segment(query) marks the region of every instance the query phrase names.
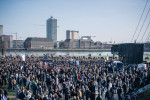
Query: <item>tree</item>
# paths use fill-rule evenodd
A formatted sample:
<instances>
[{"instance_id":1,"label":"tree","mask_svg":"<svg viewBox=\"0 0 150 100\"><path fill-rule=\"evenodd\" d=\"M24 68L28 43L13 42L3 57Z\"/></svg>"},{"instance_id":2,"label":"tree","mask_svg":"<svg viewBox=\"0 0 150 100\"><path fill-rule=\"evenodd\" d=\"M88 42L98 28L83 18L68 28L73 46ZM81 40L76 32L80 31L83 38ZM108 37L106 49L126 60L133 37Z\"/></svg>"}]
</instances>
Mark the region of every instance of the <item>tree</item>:
<instances>
[{"instance_id":1,"label":"tree","mask_svg":"<svg viewBox=\"0 0 150 100\"><path fill-rule=\"evenodd\" d=\"M0 46L1 50L0 50L2 53L2 55L4 55L6 51L6 41L0 41Z\"/></svg>"}]
</instances>

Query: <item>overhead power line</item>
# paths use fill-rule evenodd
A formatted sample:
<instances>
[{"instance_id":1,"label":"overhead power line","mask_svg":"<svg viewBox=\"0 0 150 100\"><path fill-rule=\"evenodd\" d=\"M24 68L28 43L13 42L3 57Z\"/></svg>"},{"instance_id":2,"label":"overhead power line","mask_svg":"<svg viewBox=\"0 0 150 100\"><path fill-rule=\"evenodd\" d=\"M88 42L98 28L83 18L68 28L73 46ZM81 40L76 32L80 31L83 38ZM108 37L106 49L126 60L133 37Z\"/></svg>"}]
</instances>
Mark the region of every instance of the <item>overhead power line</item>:
<instances>
[{"instance_id":1,"label":"overhead power line","mask_svg":"<svg viewBox=\"0 0 150 100\"><path fill-rule=\"evenodd\" d=\"M150 21L147 26L141 39L141 43L143 40L143 38L145 34L146 33L148 28L150 24Z\"/></svg>"},{"instance_id":2,"label":"overhead power line","mask_svg":"<svg viewBox=\"0 0 150 100\"><path fill-rule=\"evenodd\" d=\"M32 24L35 26L42 26L46 27L46 25L38 24ZM58 29L60 26L57 26Z\"/></svg>"},{"instance_id":3,"label":"overhead power line","mask_svg":"<svg viewBox=\"0 0 150 100\"><path fill-rule=\"evenodd\" d=\"M150 31L147 37L145 42L149 42L150 35Z\"/></svg>"},{"instance_id":4,"label":"overhead power line","mask_svg":"<svg viewBox=\"0 0 150 100\"><path fill-rule=\"evenodd\" d=\"M136 40L137 41L142 29L144 25L148 15L150 10L150 7L149 9L144 20L139 32L137 37Z\"/></svg>"},{"instance_id":5,"label":"overhead power line","mask_svg":"<svg viewBox=\"0 0 150 100\"><path fill-rule=\"evenodd\" d=\"M148 2L148 0L147 0L143 10L140 18L137 26L134 32L133 37L132 36L131 43L133 40L135 35L140 23L143 15Z\"/></svg>"}]
</instances>

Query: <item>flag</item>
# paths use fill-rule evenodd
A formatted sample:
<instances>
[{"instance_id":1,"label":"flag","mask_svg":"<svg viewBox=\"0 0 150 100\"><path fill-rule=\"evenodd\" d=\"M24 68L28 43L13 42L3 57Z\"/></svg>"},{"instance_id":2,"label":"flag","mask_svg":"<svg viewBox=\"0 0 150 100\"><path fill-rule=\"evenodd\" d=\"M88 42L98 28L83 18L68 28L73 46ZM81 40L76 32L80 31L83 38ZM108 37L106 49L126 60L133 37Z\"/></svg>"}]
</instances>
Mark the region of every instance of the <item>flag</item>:
<instances>
[{"instance_id":1,"label":"flag","mask_svg":"<svg viewBox=\"0 0 150 100\"><path fill-rule=\"evenodd\" d=\"M43 63L44 62L40 62L41 67Z\"/></svg>"},{"instance_id":2,"label":"flag","mask_svg":"<svg viewBox=\"0 0 150 100\"><path fill-rule=\"evenodd\" d=\"M46 67L47 66L47 62L45 62Z\"/></svg>"}]
</instances>

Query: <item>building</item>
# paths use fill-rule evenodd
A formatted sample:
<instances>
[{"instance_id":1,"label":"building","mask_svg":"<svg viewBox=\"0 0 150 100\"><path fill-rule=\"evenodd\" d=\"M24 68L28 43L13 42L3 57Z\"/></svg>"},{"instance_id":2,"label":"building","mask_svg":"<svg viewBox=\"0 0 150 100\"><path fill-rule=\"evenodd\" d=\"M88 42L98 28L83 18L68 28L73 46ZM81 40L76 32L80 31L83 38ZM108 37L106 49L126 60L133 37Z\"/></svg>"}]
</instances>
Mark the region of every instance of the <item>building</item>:
<instances>
[{"instance_id":1,"label":"building","mask_svg":"<svg viewBox=\"0 0 150 100\"><path fill-rule=\"evenodd\" d=\"M17 40L19 39L15 40L13 40L13 48L20 48L18 49L23 48L24 48L24 40L22 39Z\"/></svg>"},{"instance_id":2,"label":"building","mask_svg":"<svg viewBox=\"0 0 150 100\"><path fill-rule=\"evenodd\" d=\"M62 48L67 49L90 49L94 48L94 42L91 38L91 36L84 36L80 39L66 39L65 41L61 41L59 44L60 48L61 48L64 49Z\"/></svg>"},{"instance_id":3,"label":"building","mask_svg":"<svg viewBox=\"0 0 150 100\"><path fill-rule=\"evenodd\" d=\"M4 34L3 33L3 25L0 25L0 35Z\"/></svg>"},{"instance_id":4,"label":"building","mask_svg":"<svg viewBox=\"0 0 150 100\"><path fill-rule=\"evenodd\" d=\"M115 45L115 43L110 42L106 43L108 42L104 42L101 47L101 49L111 49L112 45Z\"/></svg>"},{"instance_id":5,"label":"building","mask_svg":"<svg viewBox=\"0 0 150 100\"><path fill-rule=\"evenodd\" d=\"M94 43L94 45L93 49L101 49L102 47L102 42L98 41Z\"/></svg>"},{"instance_id":6,"label":"building","mask_svg":"<svg viewBox=\"0 0 150 100\"><path fill-rule=\"evenodd\" d=\"M79 39L79 31L69 30L67 30L66 33L66 39Z\"/></svg>"},{"instance_id":7,"label":"building","mask_svg":"<svg viewBox=\"0 0 150 100\"><path fill-rule=\"evenodd\" d=\"M60 41L57 41L57 49L61 48L59 47L60 45Z\"/></svg>"},{"instance_id":8,"label":"building","mask_svg":"<svg viewBox=\"0 0 150 100\"><path fill-rule=\"evenodd\" d=\"M54 41L54 45L57 46L57 19L56 19L51 16L52 17L48 19L47 22L47 38L48 38Z\"/></svg>"},{"instance_id":9,"label":"building","mask_svg":"<svg viewBox=\"0 0 150 100\"><path fill-rule=\"evenodd\" d=\"M80 40L80 49L90 49L94 47L94 42L91 38L91 36L82 36Z\"/></svg>"},{"instance_id":10,"label":"building","mask_svg":"<svg viewBox=\"0 0 150 100\"><path fill-rule=\"evenodd\" d=\"M66 39L63 44L64 48L67 49L79 49L80 48L80 44L79 41L81 40L77 39Z\"/></svg>"},{"instance_id":11,"label":"building","mask_svg":"<svg viewBox=\"0 0 150 100\"><path fill-rule=\"evenodd\" d=\"M48 38L43 38L33 37L29 37L25 40L24 45L25 49L53 49L54 48L54 44L52 40Z\"/></svg>"},{"instance_id":12,"label":"building","mask_svg":"<svg viewBox=\"0 0 150 100\"><path fill-rule=\"evenodd\" d=\"M59 49L64 49L64 41L62 40L60 41L59 42Z\"/></svg>"},{"instance_id":13,"label":"building","mask_svg":"<svg viewBox=\"0 0 150 100\"><path fill-rule=\"evenodd\" d=\"M0 35L0 48L11 49L13 46L13 36L11 35Z\"/></svg>"}]
</instances>

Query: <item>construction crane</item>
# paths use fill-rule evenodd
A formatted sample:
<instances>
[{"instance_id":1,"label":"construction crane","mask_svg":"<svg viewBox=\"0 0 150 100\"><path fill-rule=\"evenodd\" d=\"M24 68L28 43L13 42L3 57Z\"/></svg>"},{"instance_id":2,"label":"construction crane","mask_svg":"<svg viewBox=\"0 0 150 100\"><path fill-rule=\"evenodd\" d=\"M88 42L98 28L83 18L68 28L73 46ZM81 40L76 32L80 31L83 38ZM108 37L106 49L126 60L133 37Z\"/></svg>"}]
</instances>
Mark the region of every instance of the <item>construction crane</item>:
<instances>
[{"instance_id":1,"label":"construction crane","mask_svg":"<svg viewBox=\"0 0 150 100\"><path fill-rule=\"evenodd\" d=\"M35 26L41 26L46 27L46 25L38 24L32 24ZM57 26L58 29L60 26Z\"/></svg>"},{"instance_id":2,"label":"construction crane","mask_svg":"<svg viewBox=\"0 0 150 100\"><path fill-rule=\"evenodd\" d=\"M44 26L45 27L47 25L37 24L32 24L35 26Z\"/></svg>"}]
</instances>

